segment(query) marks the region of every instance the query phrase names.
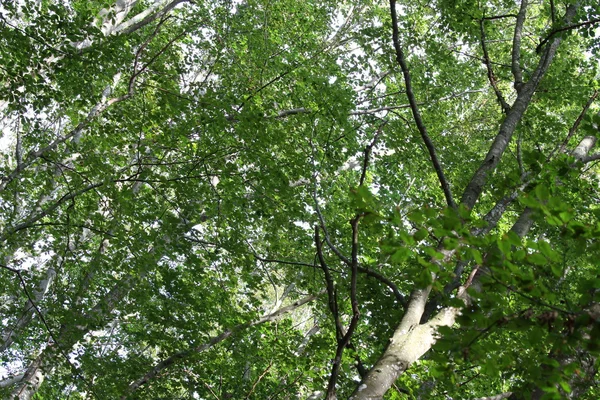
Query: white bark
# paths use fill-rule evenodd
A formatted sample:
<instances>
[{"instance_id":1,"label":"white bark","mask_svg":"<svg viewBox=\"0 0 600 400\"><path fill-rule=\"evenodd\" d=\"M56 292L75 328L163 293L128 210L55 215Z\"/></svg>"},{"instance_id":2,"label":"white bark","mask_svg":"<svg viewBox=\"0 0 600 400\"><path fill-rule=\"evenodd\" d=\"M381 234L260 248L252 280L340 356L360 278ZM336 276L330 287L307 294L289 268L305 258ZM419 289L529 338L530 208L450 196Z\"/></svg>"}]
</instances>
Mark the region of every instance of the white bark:
<instances>
[{"instance_id":1,"label":"white bark","mask_svg":"<svg viewBox=\"0 0 600 400\"><path fill-rule=\"evenodd\" d=\"M0 382L0 388L8 387L20 381L24 377L24 373L22 373L12 376L11 376L1 381Z\"/></svg>"},{"instance_id":2,"label":"white bark","mask_svg":"<svg viewBox=\"0 0 600 400\"><path fill-rule=\"evenodd\" d=\"M460 313L460 309L452 307L446 307L424 324L419 324L424 311L424 307L431 288L414 290L402 321L394 333L384 353L363 379L351 397L352 400L370 400L381 399L399 376L407 370L410 365L419 359L432 347L436 340L436 330L442 326L452 326ZM526 235L533 223L531 209L526 208L512 226L511 231L522 237ZM573 152L574 156L579 159L584 159L595 144L597 138L589 136L584 138ZM462 286L458 292L458 297L467 302L466 290ZM445 256L449 259L453 252L445 252ZM478 275L473 280L472 284L477 285Z\"/></svg>"},{"instance_id":3,"label":"white bark","mask_svg":"<svg viewBox=\"0 0 600 400\"><path fill-rule=\"evenodd\" d=\"M456 318L460 313L460 309L452 307L446 307L426 323L422 324L412 324L405 318L394 333L383 355L363 379L360 385L349 399L356 400L368 400L381 399L397 378L413 363L422 357L433 345L437 338L436 332L439 327L453 325ZM415 318L420 311L418 318L422 315L424 309L420 306L420 310L413 310ZM421 296L425 301L428 296ZM420 298L416 303L420 303Z\"/></svg>"}]
</instances>

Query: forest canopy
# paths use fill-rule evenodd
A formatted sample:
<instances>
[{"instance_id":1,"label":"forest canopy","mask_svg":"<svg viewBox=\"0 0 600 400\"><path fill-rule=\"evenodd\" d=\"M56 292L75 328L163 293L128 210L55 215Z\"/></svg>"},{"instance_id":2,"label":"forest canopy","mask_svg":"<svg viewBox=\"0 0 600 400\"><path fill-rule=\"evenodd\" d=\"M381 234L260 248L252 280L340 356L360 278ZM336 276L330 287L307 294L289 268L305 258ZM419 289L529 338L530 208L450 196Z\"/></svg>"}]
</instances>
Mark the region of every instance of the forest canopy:
<instances>
[{"instance_id":1,"label":"forest canopy","mask_svg":"<svg viewBox=\"0 0 600 400\"><path fill-rule=\"evenodd\" d=\"M600 224L599 151L595 148L600 126L600 3L596 0L565 1L445 0L431 1L215 0L11 0L0 3L0 397L8 399L514 399L600 399Z\"/></svg>"}]
</instances>

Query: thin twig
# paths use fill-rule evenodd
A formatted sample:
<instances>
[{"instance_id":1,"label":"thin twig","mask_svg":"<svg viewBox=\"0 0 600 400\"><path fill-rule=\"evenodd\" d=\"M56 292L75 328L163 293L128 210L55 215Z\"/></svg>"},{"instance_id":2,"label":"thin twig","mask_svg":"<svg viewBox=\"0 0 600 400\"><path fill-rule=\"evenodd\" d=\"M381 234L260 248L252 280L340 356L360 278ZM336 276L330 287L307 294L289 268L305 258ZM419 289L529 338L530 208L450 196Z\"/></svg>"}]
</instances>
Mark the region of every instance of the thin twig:
<instances>
[{"instance_id":1,"label":"thin twig","mask_svg":"<svg viewBox=\"0 0 600 400\"><path fill-rule=\"evenodd\" d=\"M364 267L359 264L358 267L358 271L364 274L377 280L389 287L392 291L398 303L404 307L406 306L406 301L404 297L400 292L397 286L388 278L382 274L374 270ZM257 255L258 254L253 254L256 259L263 262L274 263L278 263L286 265L291 265L308 267L313 268L318 268L318 266L313 264L302 262L289 261L277 259L269 258L263 258ZM337 273L341 273L341 271L333 269L329 266L329 270Z\"/></svg>"},{"instance_id":2,"label":"thin twig","mask_svg":"<svg viewBox=\"0 0 600 400\"><path fill-rule=\"evenodd\" d=\"M383 128L387 123L385 120L379 127L371 143L367 145L364 151L364 155L363 164L361 175L359 182L359 186L362 186L365 180L370 156L372 152L372 150L376 143L381 133Z\"/></svg>"},{"instance_id":3,"label":"thin twig","mask_svg":"<svg viewBox=\"0 0 600 400\"><path fill-rule=\"evenodd\" d=\"M516 18L518 17L517 14L502 14L504 15L499 15L487 17L483 17L483 20L494 20L508 18Z\"/></svg>"},{"instance_id":4,"label":"thin twig","mask_svg":"<svg viewBox=\"0 0 600 400\"><path fill-rule=\"evenodd\" d=\"M338 258L346 264L350 266L350 260L345 256L341 252L331 241L326 225L325 219L321 211L318 201L316 193L317 187L315 179L314 189L312 194L315 205L315 209L319 220L321 229L323 230L325 241L330 249L334 252Z\"/></svg>"},{"instance_id":5,"label":"thin twig","mask_svg":"<svg viewBox=\"0 0 600 400\"><path fill-rule=\"evenodd\" d=\"M245 398L247 400L249 399L258 384L271 368L273 364L274 360L272 358L265 370L259 375L249 392Z\"/></svg>"}]
</instances>

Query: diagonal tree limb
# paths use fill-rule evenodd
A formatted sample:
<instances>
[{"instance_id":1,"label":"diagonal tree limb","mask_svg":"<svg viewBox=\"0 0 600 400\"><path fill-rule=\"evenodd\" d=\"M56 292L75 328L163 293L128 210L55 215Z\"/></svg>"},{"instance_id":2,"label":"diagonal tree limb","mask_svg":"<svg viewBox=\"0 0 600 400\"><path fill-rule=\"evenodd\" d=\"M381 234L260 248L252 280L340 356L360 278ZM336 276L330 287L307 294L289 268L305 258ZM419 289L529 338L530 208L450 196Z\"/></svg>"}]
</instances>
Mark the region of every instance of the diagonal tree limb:
<instances>
[{"instance_id":1,"label":"diagonal tree limb","mask_svg":"<svg viewBox=\"0 0 600 400\"><path fill-rule=\"evenodd\" d=\"M115 284L87 313L83 310L77 311L73 319L81 322L77 324L63 324L58 334L57 339L43 350L28 366L22 378L13 390L13 397L23 400L28 400L32 398L40 387L46 375L56 367L54 362L57 356L65 357L67 362L71 367L75 376L81 376L80 372L70 363L70 359L65 353L65 349L70 349L92 329L102 326L104 320L112 311L117 304L122 301L136 281L144 278L145 272L138 277L129 274L123 279ZM86 385L90 388L90 392L98 399L98 395L94 391L92 385L82 377ZM88 285L85 277L81 286Z\"/></svg>"},{"instance_id":2,"label":"diagonal tree limb","mask_svg":"<svg viewBox=\"0 0 600 400\"><path fill-rule=\"evenodd\" d=\"M257 378L253 384L247 395L244 400L248 400L256 388L256 387L262 379L268 373L272 366L274 362L274 359L271 359L268 365L264 370Z\"/></svg>"},{"instance_id":3,"label":"diagonal tree limb","mask_svg":"<svg viewBox=\"0 0 600 400\"><path fill-rule=\"evenodd\" d=\"M420 321L425 311L425 306L432 286L426 288L413 291L408 309L400 323L383 354L364 378L353 394L352 400L364 400L381 399L397 378L405 372L411 364L418 360L432 347L436 340L436 331L443 326L452 326L462 309L455 307L445 307L423 324ZM532 223L531 212L524 212L511 229L520 236L526 234ZM466 301L467 299L466 287L474 283L481 276L477 272L483 268L477 268L458 292L457 297Z\"/></svg>"},{"instance_id":4,"label":"diagonal tree limb","mask_svg":"<svg viewBox=\"0 0 600 400\"><path fill-rule=\"evenodd\" d=\"M568 25L561 28L558 28L550 32L548 36L542 40L536 49L536 52L540 52L543 46L551 40L555 36L560 32L564 32L570 30L576 29L583 26L593 25L600 22L600 18L596 18L591 20L571 25Z\"/></svg>"},{"instance_id":5,"label":"diagonal tree limb","mask_svg":"<svg viewBox=\"0 0 600 400\"><path fill-rule=\"evenodd\" d=\"M55 368L54 361L57 356L61 355L66 358L66 362L70 365L75 375L81 377L90 391L97 398L101 398L93 391L93 385L79 373L78 369L74 367L64 349L70 349L76 343L84 338L85 334L94 328L102 325L102 321L127 294L137 279L130 275L121 281L116 283L106 295L90 310L86 313L80 311L74 319L82 322L77 325L62 325L56 341L47 347L29 364L23 377L17 384L12 393L13 397L20 400L30 400L40 387L47 373Z\"/></svg>"},{"instance_id":6,"label":"diagonal tree limb","mask_svg":"<svg viewBox=\"0 0 600 400\"><path fill-rule=\"evenodd\" d=\"M427 149L441 186L445 196L447 205L452 208L457 208L453 199L450 187L436 153L435 147L430 137L424 124L412 89L411 79L408 67L406 62L405 57L399 42L399 35L398 22L396 10L396 0L390 0L390 5L392 22L393 36L393 44L396 55L396 59L402 69L407 95L415 122Z\"/></svg>"},{"instance_id":7,"label":"diagonal tree limb","mask_svg":"<svg viewBox=\"0 0 600 400\"><path fill-rule=\"evenodd\" d=\"M195 354L201 353L211 348L235 334L248 328L276 320L282 316L297 309L321 296L325 292L324 290L314 295L310 295L301 299L270 314L264 316L256 320L240 324L228 329L201 345L185 350L178 352L163 360L157 364L140 378L130 384L127 389L120 399L125 400L146 383L154 379L162 372L174 364L182 361L190 357Z\"/></svg>"},{"instance_id":8,"label":"diagonal tree limb","mask_svg":"<svg viewBox=\"0 0 600 400\"><path fill-rule=\"evenodd\" d=\"M9 327L3 331L0 346L0 353L8 349L12 344L19 331L29 324L35 313L39 312L37 305L43 298L56 275L56 271L51 267L47 269L45 278L41 280L33 291L33 296L29 294L20 275L20 271L11 269L0 265L2 267L18 274L24 291L28 299L25 305L21 316L14 325ZM44 325L47 325L44 320ZM29 298L34 297L33 300Z\"/></svg>"},{"instance_id":9,"label":"diagonal tree limb","mask_svg":"<svg viewBox=\"0 0 600 400\"><path fill-rule=\"evenodd\" d=\"M585 105L570 129L567 135L559 147L554 149L548 157L547 161L553 157L556 152L563 153L566 149L571 139L576 132L580 124L590 107L596 99L600 93L597 88L589 98Z\"/></svg>"},{"instance_id":10,"label":"diagonal tree limb","mask_svg":"<svg viewBox=\"0 0 600 400\"><path fill-rule=\"evenodd\" d=\"M31 151L25 160L19 162L14 170L6 176L1 177L0 184L0 191L3 191L9 183L13 181L21 172L35 163L37 159L54 150L60 145L70 140L78 142L83 132L90 124L94 120L108 108L113 105L128 99L134 95L134 85L138 77L162 54L177 40L188 33L188 31L183 32L170 41L162 48L145 64L138 70L136 69L141 52L156 35L165 20L161 20L154 31L142 45L136 54L135 58L134 71L130 78L127 94L118 97L108 98L113 87L108 86L103 93L101 101L96 104L90 111L84 120L80 122L77 126L64 136L60 137L44 147L36 151ZM173 3L175 3L190 0L178 0ZM114 85L118 83L116 81L119 74L116 75Z\"/></svg>"},{"instance_id":11,"label":"diagonal tree limb","mask_svg":"<svg viewBox=\"0 0 600 400\"><path fill-rule=\"evenodd\" d=\"M6 230L0 237L0 243L5 241L10 235L24 229L28 228L41 219L50 214L62 204L82 194L104 185L103 181L98 183L93 183L78 190L64 195L53 204L45 209L42 210L25 221L13 227Z\"/></svg>"},{"instance_id":12,"label":"diagonal tree limb","mask_svg":"<svg viewBox=\"0 0 600 400\"><path fill-rule=\"evenodd\" d=\"M581 160L583 163L588 163L593 161L600 160L600 153L598 153L583 157Z\"/></svg>"},{"instance_id":13,"label":"diagonal tree limb","mask_svg":"<svg viewBox=\"0 0 600 400\"><path fill-rule=\"evenodd\" d=\"M487 49L484 23L485 19L480 19L480 41L483 53L483 59L486 66L488 79L494 91L504 113L507 114L510 108L504 97L497 84L497 79L493 71L491 63Z\"/></svg>"},{"instance_id":14,"label":"diagonal tree limb","mask_svg":"<svg viewBox=\"0 0 600 400\"><path fill-rule=\"evenodd\" d=\"M514 86L518 93L519 92L523 83L523 77L520 63L521 41L523 26L525 21L528 4L528 0L521 0L520 10L517 15L513 40L511 69L514 79Z\"/></svg>"},{"instance_id":15,"label":"diagonal tree limb","mask_svg":"<svg viewBox=\"0 0 600 400\"><path fill-rule=\"evenodd\" d=\"M112 33L117 34L128 34L140 29L156 20L161 18L171 11L175 7L181 3L191 1L189 0L174 0L167 4L164 8L159 11L156 11L165 1L156 2L147 9L126 21L120 24L112 30Z\"/></svg>"},{"instance_id":16,"label":"diagonal tree limb","mask_svg":"<svg viewBox=\"0 0 600 400\"><path fill-rule=\"evenodd\" d=\"M27 287L20 270L16 269L0 264L0 268L10 271L17 275L23 290L28 300L28 302L42 322L52 341L47 348L51 348L62 356L70 367L75 375L82 380L93 395L98 398L93 389L93 385L82 375L80 371L72 362L68 354L66 353L57 336L49 326L43 314L34 300ZM11 381L11 384L18 384L11 394L11 398L27 400L33 396L44 379L43 364L43 357L44 351L29 366L25 372L19 380ZM32 379L34 384L28 384Z\"/></svg>"},{"instance_id":17,"label":"diagonal tree limb","mask_svg":"<svg viewBox=\"0 0 600 400\"><path fill-rule=\"evenodd\" d=\"M50 328L43 314L40 310L37 305L37 295L35 301L34 298L30 293L24 280L20 270L4 265L0 264L0 268L5 269L15 274L18 278L21 286L28 300L27 305L33 308L40 319L46 330L54 342L58 343L54 333Z\"/></svg>"},{"instance_id":18,"label":"diagonal tree limb","mask_svg":"<svg viewBox=\"0 0 600 400\"><path fill-rule=\"evenodd\" d=\"M462 309L455 307L446 307L423 323L420 322L425 310L427 299L431 290L431 285L423 289L414 289L406 311L383 354L363 379L352 395L352 400L366 400L381 399L397 378L407 370L409 366L427 352L435 342L438 328L444 326L452 326ZM525 236L533 224L533 210L526 208L512 226L511 231L521 237ZM457 297L467 302L468 298L466 287L477 283L480 277L486 270L486 265L475 267L464 285L458 289ZM595 143L595 137L586 137L573 152L576 158L583 157ZM450 252L445 254L445 258L450 256L454 253Z\"/></svg>"},{"instance_id":19,"label":"diagonal tree limb","mask_svg":"<svg viewBox=\"0 0 600 400\"><path fill-rule=\"evenodd\" d=\"M509 143L517 127L529 105L534 93L542 78L548 69L562 40L559 36L558 38L553 39L540 58L539 62L529 81L521 86L516 99L503 121L497 134L487 154L465 189L461 201L467 208L472 209L479 198L487 181L499 163L501 158ZM570 21L574 17L577 7L575 6L569 6L564 20Z\"/></svg>"},{"instance_id":20,"label":"diagonal tree limb","mask_svg":"<svg viewBox=\"0 0 600 400\"><path fill-rule=\"evenodd\" d=\"M37 159L51 151L55 150L59 145L77 137L81 136L82 132L89 126L89 124L105 110L112 105L127 99L128 95L117 98L107 99L104 98L91 109L86 118L68 133L64 136L60 137L41 149L30 152L26 158L12 171L8 175L1 177L0 186L0 191L4 190L10 182L20 175L21 172L37 161Z\"/></svg>"}]
</instances>

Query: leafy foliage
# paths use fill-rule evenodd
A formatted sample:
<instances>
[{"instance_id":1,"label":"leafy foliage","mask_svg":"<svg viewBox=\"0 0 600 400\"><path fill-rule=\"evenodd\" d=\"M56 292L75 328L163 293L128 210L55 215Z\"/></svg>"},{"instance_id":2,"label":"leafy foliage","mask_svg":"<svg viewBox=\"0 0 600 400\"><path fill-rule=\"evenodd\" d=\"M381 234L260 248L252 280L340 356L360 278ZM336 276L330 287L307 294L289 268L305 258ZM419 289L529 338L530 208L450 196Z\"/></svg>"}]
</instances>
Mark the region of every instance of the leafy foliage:
<instances>
[{"instance_id":1,"label":"leafy foliage","mask_svg":"<svg viewBox=\"0 0 600 400\"><path fill-rule=\"evenodd\" d=\"M597 155L593 149L600 124L597 102L600 6L591 0L574 4L491 1L390 2L398 17L393 20L388 5L367 1L95 1L24 1L0 4L0 108L2 115L0 174L0 291L1 327L0 397L25 399L92 398L168 398L269 399L365 396L375 381L384 398L474 398L496 395L514 398L598 398L600 214ZM386 384L371 377L392 372ZM448 201L447 185L457 205Z\"/></svg>"}]
</instances>

